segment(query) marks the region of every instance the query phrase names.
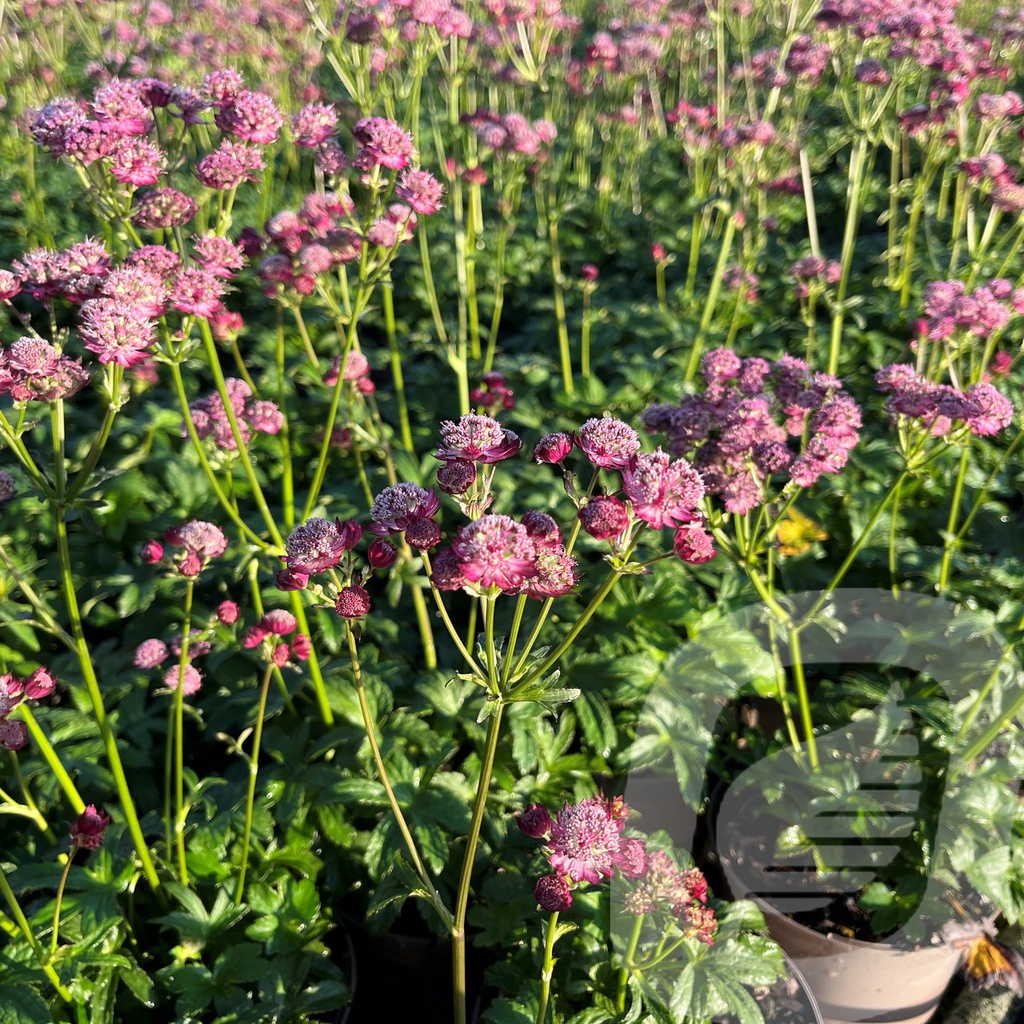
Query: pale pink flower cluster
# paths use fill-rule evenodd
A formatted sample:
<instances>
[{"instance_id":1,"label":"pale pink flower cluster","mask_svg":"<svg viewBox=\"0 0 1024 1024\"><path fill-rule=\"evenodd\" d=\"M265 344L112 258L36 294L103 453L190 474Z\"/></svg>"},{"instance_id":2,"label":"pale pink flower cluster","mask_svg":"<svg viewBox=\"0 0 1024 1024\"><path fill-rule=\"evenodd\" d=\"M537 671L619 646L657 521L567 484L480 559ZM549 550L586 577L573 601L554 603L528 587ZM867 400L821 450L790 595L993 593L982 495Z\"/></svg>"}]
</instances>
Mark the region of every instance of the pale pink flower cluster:
<instances>
[{"instance_id":1,"label":"pale pink flower cluster","mask_svg":"<svg viewBox=\"0 0 1024 1024\"><path fill-rule=\"evenodd\" d=\"M961 391L951 385L928 381L910 364L890 364L879 370L875 377L879 392L886 394L885 409L893 418L919 421L933 436L952 438L958 431L958 425L965 426L972 435L993 436L1011 423L1014 411L1013 404L990 383L978 382Z\"/></svg>"},{"instance_id":2,"label":"pale pink flower cluster","mask_svg":"<svg viewBox=\"0 0 1024 1024\"><path fill-rule=\"evenodd\" d=\"M858 441L861 418L860 409L834 376L812 372L804 361L786 355L773 364L756 357L742 359L730 349L720 349L705 354L701 367L705 390L684 396L677 405L660 404L649 407L641 419L647 432L665 435L671 454L690 457L702 477L708 493L719 497L728 511L744 515L768 500L770 479L781 476L801 487L811 487L821 475L841 472Z\"/></svg>"},{"instance_id":3,"label":"pale pink flower cluster","mask_svg":"<svg viewBox=\"0 0 1024 1024\"><path fill-rule=\"evenodd\" d=\"M225 382L230 403L243 444L248 444L254 431L260 433L277 434L284 425L283 415L276 404L269 400L252 399L252 390L242 379L228 378ZM237 444L225 406L219 392L213 392L189 405L189 413L199 439L211 437L219 448L230 451L237 450ZM181 437L189 437L188 425L183 420L181 428Z\"/></svg>"}]
</instances>

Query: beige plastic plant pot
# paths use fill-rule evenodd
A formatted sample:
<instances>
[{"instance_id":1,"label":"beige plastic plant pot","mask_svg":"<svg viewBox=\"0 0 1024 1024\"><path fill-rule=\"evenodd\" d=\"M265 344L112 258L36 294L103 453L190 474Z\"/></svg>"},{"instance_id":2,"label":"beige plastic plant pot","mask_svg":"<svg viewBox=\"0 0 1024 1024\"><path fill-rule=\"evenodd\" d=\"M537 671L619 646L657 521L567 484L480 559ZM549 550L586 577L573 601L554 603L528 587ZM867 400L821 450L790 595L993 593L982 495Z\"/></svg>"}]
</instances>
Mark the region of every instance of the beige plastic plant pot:
<instances>
[{"instance_id":1,"label":"beige plastic plant pot","mask_svg":"<svg viewBox=\"0 0 1024 1024\"><path fill-rule=\"evenodd\" d=\"M923 1024L932 1017L961 960L960 952L945 944L906 950L881 942L867 942L846 938L835 933L823 934L792 920L762 901L758 901L772 935L797 966L819 1005L824 1024L866 1024Z\"/></svg>"}]
</instances>

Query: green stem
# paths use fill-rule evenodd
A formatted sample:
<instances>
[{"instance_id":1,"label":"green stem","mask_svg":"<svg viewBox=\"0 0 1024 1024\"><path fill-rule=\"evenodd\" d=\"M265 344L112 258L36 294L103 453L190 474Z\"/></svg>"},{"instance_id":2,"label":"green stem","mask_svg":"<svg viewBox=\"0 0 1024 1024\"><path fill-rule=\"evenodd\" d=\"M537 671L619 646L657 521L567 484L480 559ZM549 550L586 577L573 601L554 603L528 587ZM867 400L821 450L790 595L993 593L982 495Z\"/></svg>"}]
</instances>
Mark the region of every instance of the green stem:
<instances>
[{"instance_id":1,"label":"green stem","mask_svg":"<svg viewBox=\"0 0 1024 1024\"><path fill-rule=\"evenodd\" d=\"M188 885L188 876L184 835L185 820L187 815L184 798L184 675L188 662L188 653L190 641L192 607L194 592L194 579L187 579L181 647L178 666L178 682L175 688L172 706L174 765L174 802L173 815L175 844L177 853L179 880L184 884Z\"/></svg>"},{"instance_id":2,"label":"green stem","mask_svg":"<svg viewBox=\"0 0 1024 1024\"><path fill-rule=\"evenodd\" d=\"M269 687L273 672L273 664L267 664L261 685L254 730L252 752L249 758L249 775L246 802L245 820L243 832L241 859L238 874L238 882L235 900L235 905L240 907L244 892L252 829L259 760Z\"/></svg>"},{"instance_id":3,"label":"green stem","mask_svg":"<svg viewBox=\"0 0 1024 1024\"><path fill-rule=\"evenodd\" d=\"M812 607L803 617L805 621L809 620L820 611L821 607L831 598L833 592L842 580L859 553L878 521L886 507L909 476L908 471L904 470L900 474L896 481L876 508L872 515L841 565Z\"/></svg>"},{"instance_id":4,"label":"green stem","mask_svg":"<svg viewBox=\"0 0 1024 1024\"><path fill-rule=\"evenodd\" d=\"M506 695L514 694L529 686L533 682L542 678L556 666L558 662L584 628L617 583L622 574L619 570L613 569L570 630L562 640L541 664L523 678L516 681Z\"/></svg>"},{"instance_id":5,"label":"green stem","mask_svg":"<svg viewBox=\"0 0 1024 1024\"><path fill-rule=\"evenodd\" d=\"M853 259L857 229L859 220L862 183L867 161L868 138L866 134L861 134L851 154L847 194L847 209L841 251L841 276L838 284L830 340L828 371L829 375L835 375L838 367L844 317L844 307Z\"/></svg>"},{"instance_id":6,"label":"green stem","mask_svg":"<svg viewBox=\"0 0 1024 1024\"><path fill-rule=\"evenodd\" d=\"M179 363L172 362L171 367L176 390L188 433L201 465L222 509L248 539L263 551L268 552L272 547L243 520L234 504L228 497L210 463L198 434L191 414ZM282 545L276 553L283 554L284 550Z\"/></svg>"},{"instance_id":7,"label":"green stem","mask_svg":"<svg viewBox=\"0 0 1024 1024\"><path fill-rule=\"evenodd\" d=\"M55 510L56 533L61 572L61 580L77 656L93 712L113 776L123 812L146 878L153 890L159 890L161 882L141 828L117 746L117 741L106 715L101 689L92 663L91 656L84 634L75 585L66 526L63 516L63 509L58 506Z\"/></svg>"},{"instance_id":8,"label":"green stem","mask_svg":"<svg viewBox=\"0 0 1024 1024\"><path fill-rule=\"evenodd\" d=\"M467 837L457 895L456 906L452 927L452 957L455 1024L466 1024L466 945L465 922L469 899L474 861L484 816L500 731L504 703L499 700L495 711L489 719L483 759L472 814L470 829Z\"/></svg>"},{"instance_id":9,"label":"green stem","mask_svg":"<svg viewBox=\"0 0 1024 1024\"><path fill-rule=\"evenodd\" d=\"M436 587L431 586L437 608L450 636L469 667L482 681L488 679L488 675L479 665L463 642L452 622L440 593ZM428 580L432 572L429 556L426 551L421 551L421 557Z\"/></svg>"},{"instance_id":10,"label":"green stem","mask_svg":"<svg viewBox=\"0 0 1024 1024\"><path fill-rule=\"evenodd\" d=\"M972 449L971 444L965 444L961 451L961 457L953 493L948 517L939 577L936 587L937 593L941 594L945 591L948 581L949 571L954 550L958 546L959 538L954 533L959 515L960 505L962 499L966 476L969 466Z\"/></svg>"},{"instance_id":11,"label":"green stem","mask_svg":"<svg viewBox=\"0 0 1024 1024\"><path fill-rule=\"evenodd\" d=\"M591 375L590 354L591 320L591 292L589 287L585 287L583 295L583 309L581 335L581 369L584 380L589 380Z\"/></svg>"},{"instance_id":12,"label":"green stem","mask_svg":"<svg viewBox=\"0 0 1024 1024\"><path fill-rule=\"evenodd\" d=\"M817 770L819 765L808 691L804 670L801 647L799 640L799 627L791 626L787 631L787 636L794 679L796 686L802 726L811 768Z\"/></svg>"},{"instance_id":13,"label":"green stem","mask_svg":"<svg viewBox=\"0 0 1024 1024\"><path fill-rule=\"evenodd\" d=\"M271 513L261 486L255 474L252 460L249 455L248 447L241 433L236 415L230 399L212 333L208 323L205 319L200 319L199 324L208 359L214 378L240 458L240 462L249 484L252 497L258 508L273 542L279 547L283 548L283 540L274 517Z\"/></svg>"},{"instance_id":14,"label":"green stem","mask_svg":"<svg viewBox=\"0 0 1024 1024\"><path fill-rule=\"evenodd\" d=\"M66 859L56 892L49 956L50 961L54 958L57 950L61 907L64 892L75 850L74 844Z\"/></svg>"},{"instance_id":15,"label":"green stem","mask_svg":"<svg viewBox=\"0 0 1024 1024\"><path fill-rule=\"evenodd\" d=\"M371 714L365 691L354 633L347 619L345 625L354 681L365 733L371 749L375 767L416 872L425 887L425 892L444 923L450 930L454 927L452 915L444 905L421 857L400 805L391 785L376 736L376 727Z\"/></svg>"},{"instance_id":16,"label":"green stem","mask_svg":"<svg viewBox=\"0 0 1024 1024\"><path fill-rule=\"evenodd\" d=\"M316 651L314 647L307 663L314 688L318 708L322 720L327 727L334 724L334 715L329 702L326 685ZM292 610L296 617L299 631L311 638L312 636L300 592L294 590L291 594Z\"/></svg>"},{"instance_id":17,"label":"green stem","mask_svg":"<svg viewBox=\"0 0 1024 1024\"><path fill-rule=\"evenodd\" d=\"M626 953L618 975L616 999L616 1007L620 1015L626 1011L625 1003L629 978L634 964L634 960L641 936L644 915L638 915L634 923Z\"/></svg>"},{"instance_id":18,"label":"green stem","mask_svg":"<svg viewBox=\"0 0 1024 1024\"><path fill-rule=\"evenodd\" d=\"M735 216L728 215L718 258L697 335L694 340L684 380L688 384L694 379L699 365L705 338L712 321L721 287L722 279L731 251L736 228Z\"/></svg>"},{"instance_id":19,"label":"green stem","mask_svg":"<svg viewBox=\"0 0 1024 1024\"><path fill-rule=\"evenodd\" d=\"M390 281L386 281L382 287L383 307L387 337L390 353L390 362L399 416L400 429L403 445L407 451L413 452L414 448L405 389L401 355L398 344L394 305L393 291Z\"/></svg>"},{"instance_id":20,"label":"green stem","mask_svg":"<svg viewBox=\"0 0 1024 1024\"><path fill-rule=\"evenodd\" d=\"M889 544L889 569L893 596L897 597L899 592L897 542L899 507L902 489L901 481L893 498L893 509L890 519Z\"/></svg>"},{"instance_id":21,"label":"green stem","mask_svg":"<svg viewBox=\"0 0 1024 1024\"><path fill-rule=\"evenodd\" d=\"M554 967L557 962L553 955L554 946L557 938L557 925L559 914L557 910L550 914L546 930L544 953L541 974L541 987L540 1000L535 1024L545 1024L547 1016L547 1010L550 997L552 976Z\"/></svg>"},{"instance_id":22,"label":"green stem","mask_svg":"<svg viewBox=\"0 0 1024 1024\"><path fill-rule=\"evenodd\" d=\"M37 961L61 999L66 1003L72 1003L72 997L69 991L62 985L56 972L50 963L45 951L35 936L27 919L3 871L0 871L0 890L3 894L11 911L12 916L32 949Z\"/></svg>"},{"instance_id":23,"label":"green stem","mask_svg":"<svg viewBox=\"0 0 1024 1024\"><path fill-rule=\"evenodd\" d=\"M574 394L574 389L568 331L565 306L559 243L558 221L553 210L548 219L548 231L550 247L550 266L552 278L559 347L561 370L565 392L569 395Z\"/></svg>"}]
</instances>

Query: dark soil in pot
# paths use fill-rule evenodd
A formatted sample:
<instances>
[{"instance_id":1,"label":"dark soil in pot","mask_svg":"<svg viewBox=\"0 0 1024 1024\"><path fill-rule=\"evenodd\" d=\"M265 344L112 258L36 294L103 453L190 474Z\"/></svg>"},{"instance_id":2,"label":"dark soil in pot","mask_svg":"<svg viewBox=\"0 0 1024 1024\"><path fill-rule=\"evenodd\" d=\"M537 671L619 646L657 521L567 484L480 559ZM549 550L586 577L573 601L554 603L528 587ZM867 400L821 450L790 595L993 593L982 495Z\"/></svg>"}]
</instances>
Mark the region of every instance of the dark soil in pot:
<instances>
[{"instance_id":1,"label":"dark soil in pot","mask_svg":"<svg viewBox=\"0 0 1024 1024\"><path fill-rule=\"evenodd\" d=\"M359 985L346 1024L380 1024L384 1022L415 1021L419 1024L450 1024L452 1016L451 947L449 939L429 934L415 910L402 913L390 932L375 935L361 922L353 918L344 918L353 940L358 967ZM470 945L467 951L467 1005L472 1008L483 986L483 971L494 957Z\"/></svg>"}]
</instances>

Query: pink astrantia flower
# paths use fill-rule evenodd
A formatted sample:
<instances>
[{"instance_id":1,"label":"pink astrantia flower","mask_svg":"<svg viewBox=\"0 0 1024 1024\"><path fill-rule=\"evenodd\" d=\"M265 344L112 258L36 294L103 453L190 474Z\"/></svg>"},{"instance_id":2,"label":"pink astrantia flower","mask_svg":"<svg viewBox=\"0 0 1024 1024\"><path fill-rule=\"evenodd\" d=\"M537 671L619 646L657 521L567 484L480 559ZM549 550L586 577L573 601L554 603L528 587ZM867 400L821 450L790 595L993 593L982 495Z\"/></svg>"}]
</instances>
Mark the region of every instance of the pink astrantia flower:
<instances>
[{"instance_id":1,"label":"pink astrantia flower","mask_svg":"<svg viewBox=\"0 0 1024 1024\"><path fill-rule=\"evenodd\" d=\"M216 525L203 521L193 520L178 528L176 535L176 544L202 559L217 557L223 554L227 547L227 539L223 532Z\"/></svg>"},{"instance_id":2,"label":"pink astrantia flower","mask_svg":"<svg viewBox=\"0 0 1024 1024\"><path fill-rule=\"evenodd\" d=\"M704 493L704 486L699 473L684 459L672 460L669 454L659 449L653 453L637 455L622 475L624 493L632 500L635 514L657 530L665 526L675 527L691 520Z\"/></svg>"},{"instance_id":3,"label":"pink astrantia flower","mask_svg":"<svg viewBox=\"0 0 1024 1024\"><path fill-rule=\"evenodd\" d=\"M406 170L402 175L395 190L396 195L403 200L417 213L423 215L432 215L440 210L444 193L443 187L430 172L422 170Z\"/></svg>"},{"instance_id":4,"label":"pink astrantia flower","mask_svg":"<svg viewBox=\"0 0 1024 1024\"><path fill-rule=\"evenodd\" d=\"M328 140L333 134L338 118L334 105L327 105L320 103L311 103L302 108L292 117L292 132L297 145L307 148L315 148Z\"/></svg>"},{"instance_id":5,"label":"pink astrantia flower","mask_svg":"<svg viewBox=\"0 0 1024 1024\"><path fill-rule=\"evenodd\" d=\"M446 461L456 459L487 464L498 462L515 455L522 448L522 442L515 433L503 427L491 417L471 414L462 417L458 422L444 421L441 425L441 443L435 457Z\"/></svg>"},{"instance_id":6,"label":"pink astrantia flower","mask_svg":"<svg viewBox=\"0 0 1024 1024\"><path fill-rule=\"evenodd\" d=\"M581 426L577 434L576 442L583 453L594 466L611 469L626 469L631 459L640 449L639 437L636 431L620 420L609 417L589 419Z\"/></svg>"},{"instance_id":7,"label":"pink astrantia flower","mask_svg":"<svg viewBox=\"0 0 1024 1024\"><path fill-rule=\"evenodd\" d=\"M185 695L194 695L202 686L202 677L198 670L190 664L185 664L183 671L178 664L171 668L164 676L164 685L176 692L180 681Z\"/></svg>"},{"instance_id":8,"label":"pink astrantia flower","mask_svg":"<svg viewBox=\"0 0 1024 1024\"><path fill-rule=\"evenodd\" d=\"M234 95L229 102L221 106L214 115L215 122L220 129L248 142L264 145L271 143L276 139L284 118L273 99L266 94L248 90L241 90Z\"/></svg>"},{"instance_id":9,"label":"pink astrantia flower","mask_svg":"<svg viewBox=\"0 0 1024 1024\"><path fill-rule=\"evenodd\" d=\"M165 661L169 654L169 650L164 642L155 638L144 641L136 650L133 663L139 668L150 669L157 667Z\"/></svg>"},{"instance_id":10,"label":"pink astrantia flower","mask_svg":"<svg viewBox=\"0 0 1024 1024\"><path fill-rule=\"evenodd\" d=\"M549 860L555 872L577 882L586 881L597 884L603 878L611 877L619 858L624 822L621 817L613 814L607 802L599 798L591 798L574 805L566 803L553 822L551 831Z\"/></svg>"},{"instance_id":11,"label":"pink astrantia flower","mask_svg":"<svg viewBox=\"0 0 1024 1024\"><path fill-rule=\"evenodd\" d=\"M1013 415L1013 407L1009 400L990 384L984 383L977 383L967 388L965 398L977 407L977 412L965 417L971 432L980 436L993 436L1009 425Z\"/></svg>"},{"instance_id":12,"label":"pink astrantia flower","mask_svg":"<svg viewBox=\"0 0 1024 1024\"><path fill-rule=\"evenodd\" d=\"M451 548L458 560L465 578L483 588L497 587L509 591L519 588L525 581L538 575L536 548L525 527L505 515L487 514L459 530Z\"/></svg>"},{"instance_id":13,"label":"pink astrantia flower","mask_svg":"<svg viewBox=\"0 0 1024 1024\"><path fill-rule=\"evenodd\" d=\"M401 482L382 491L373 502L369 513L375 524L370 527L370 532L380 536L404 531L415 518L432 518L440 507L440 501L434 493L409 482Z\"/></svg>"},{"instance_id":14,"label":"pink astrantia flower","mask_svg":"<svg viewBox=\"0 0 1024 1024\"><path fill-rule=\"evenodd\" d=\"M322 572L337 565L346 549L346 540L339 531L335 522L317 517L308 520L293 531L286 540L286 560L289 572L310 575Z\"/></svg>"},{"instance_id":15,"label":"pink astrantia flower","mask_svg":"<svg viewBox=\"0 0 1024 1024\"><path fill-rule=\"evenodd\" d=\"M274 609L265 613L260 620L259 627L269 633L280 636L285 636L293 632L297 627L297 620L293 614L283 609Z\"/></svg>"},{"instance_id":16,"label":"pink astrantia flower","mask_svg":"<svg viewBox=\"0 0 1024 1024\"><path fill-rule=\"evenodd\" d=\"M411 136L393 121L380 117L370 117L357 122L353 129L353 135L362 147L361 153L372 163L392 169L402 169L410 164L414 151L414 145Z\"/></svg>"}]
</instances>

